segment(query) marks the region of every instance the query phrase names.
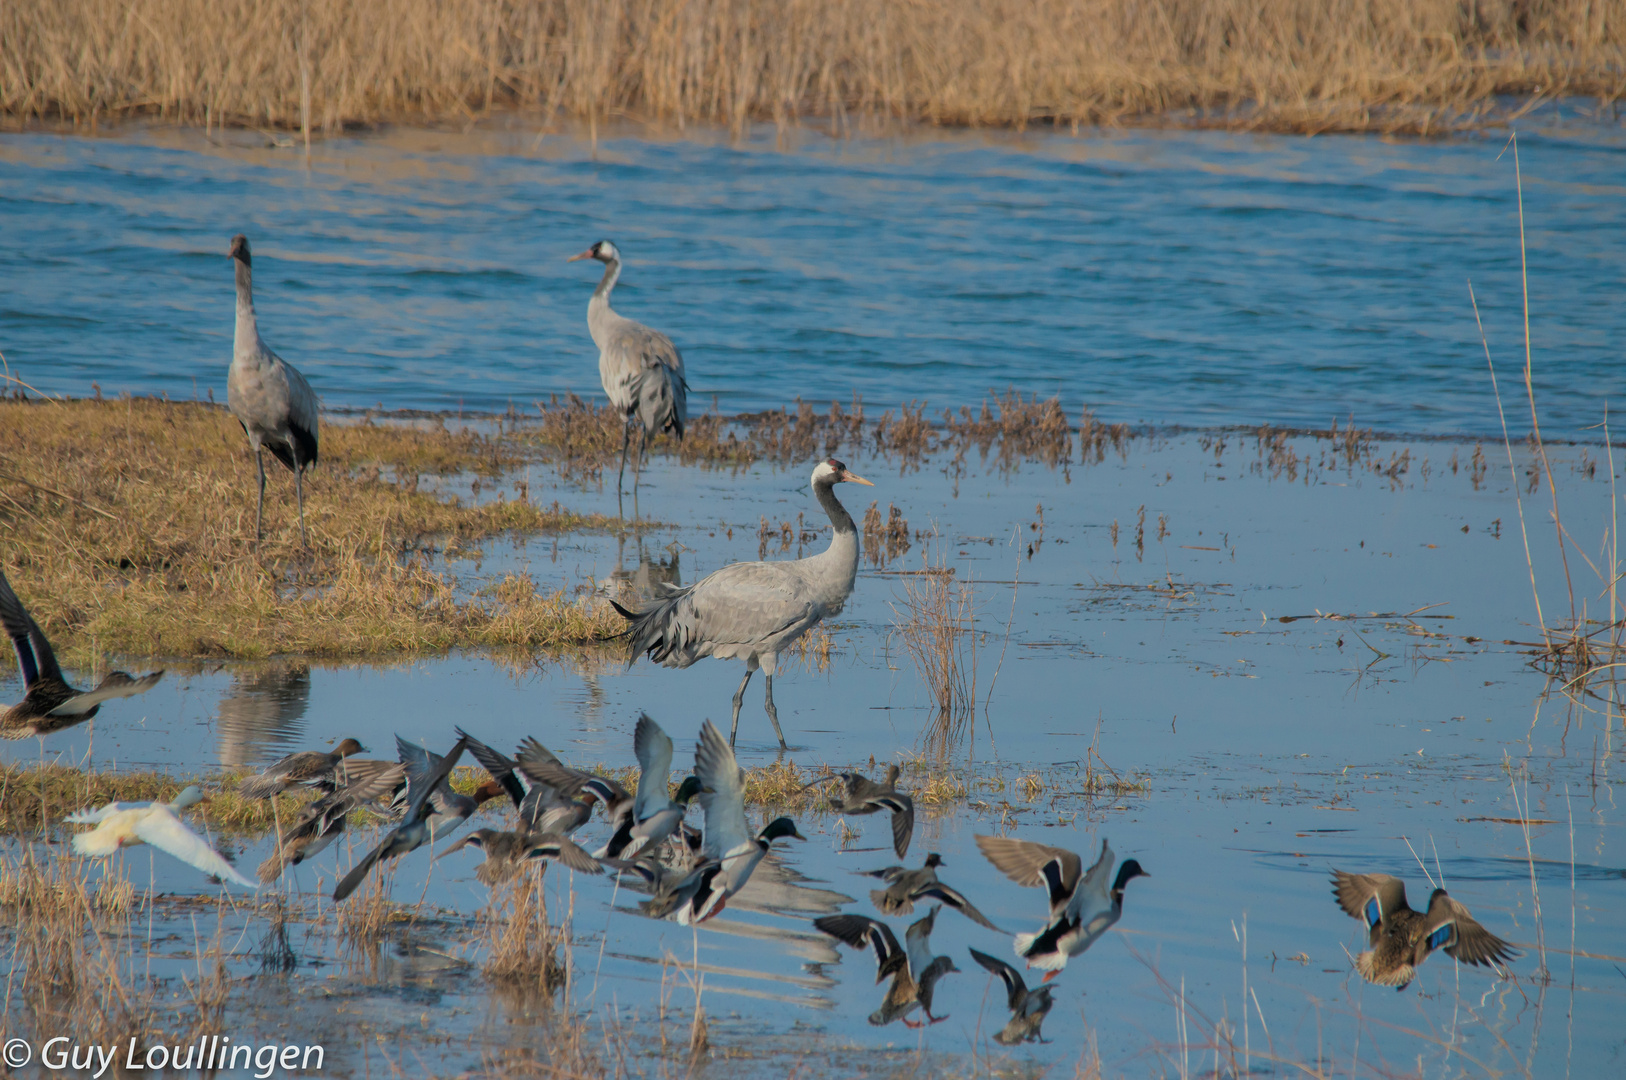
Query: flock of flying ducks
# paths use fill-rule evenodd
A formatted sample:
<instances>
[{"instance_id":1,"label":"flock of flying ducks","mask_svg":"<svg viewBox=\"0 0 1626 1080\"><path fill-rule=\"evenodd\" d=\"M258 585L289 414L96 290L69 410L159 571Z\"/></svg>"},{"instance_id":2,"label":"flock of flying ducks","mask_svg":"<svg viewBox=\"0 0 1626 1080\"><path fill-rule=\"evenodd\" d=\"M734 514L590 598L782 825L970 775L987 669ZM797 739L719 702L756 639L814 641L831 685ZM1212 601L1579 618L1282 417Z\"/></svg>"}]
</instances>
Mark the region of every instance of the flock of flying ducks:
<instances>
[{"instance_id":1,"label":"flock of flying ducks","mask_svg":"<svg viewBox=\"0 0 1626 1080\"><path fill-rule=\"evenodd\" d=\"M811 488L833 525L829 549L805 559L731 564L688 587L662 586L648 608L615 607L629 621L629 663L641 655L679 669L708 656L745 662L727 740L708 720L699 731L692 774L669 789L674 742L648 715L636 722L633 748L640 770L635 793L606 776L573 769L530 737L510 757L463 731L444 756L397 738L397 761L362 760L362 745L347 738L333 750L291 753L238 785L246 798L269 798L296 787L316 791L257 872L266 885L334 843L355 810L369 809L394 821L389 833L339 880L332 896L343 902L376 868L450 835L490 800L508 799L519 822L515 829L476 828L440 851L437 860L472 846L485 854L475 877L495 887L538 859L585 874L615 873L626 885L650 895L639 907L650 916L695 926L719 914L781 838L804 839L787 816L753 832L746 819L744 777L733 752L744 691L756 669L766 672L766 710L782 750L787 748L772 696L777 657L819 622L841 611L854 586L860 546L853 520L832 492L837 483L871 484L832 458L814 467ZM1015 966L972 948L971 957L1005 984L1012 1019L994 1038L1008 1045L1037 1039L1052 1002L1050 980L1121 918L1126 883L1146 873L1135 858L1119 864L1106 841L1089 869L1073 851L1009 837L976 836L977 847L995 868L1019 886L1045 888L1049 907L1040 930L1015 935L1015 954L1045 976L1030 988ZM892 980L870 1023L935 1024L931 1003L936 982L957 969L949 956L932 956L929 937L944 905L992 931L1005 933L937 874L944 862L932 852L920 867L891 866L868 872L886 884L869 895L882 916L908 916L922 900L934 906L906 929L902 946L885 921L854 913L819 917L814 926L844 944L875 953L878 981ZM254 315L250 243L239 234L229 246L238 288L234 348L227 401L255 451L258 473L256 540L261 537L265 449L295 473L302 543L306 540L302 474L318 457L317 400L304 376L265 346ZM1362 977L1403 989L1434 950L1473 965L1505 964L1517 953L1439 888L1421 913L1407 906L1403 881L1386 875L1333 872L1334 892L1343 911L1367 925L1370 948L1355 959ZM606 269L589 305L589 328L600 351L601 382L624 420L622 475L633 425L641 427L639 458L649 432L684 432L687 388L681 355L668 337L619 315L608 304L622 265L616 246L604 240L572 259L596 258ZM67 684L47 639L0 572L0 620L15 647L25 692L23 701L0 712L0 737L41 737L89 719L109 700L143 693L163 676L112 672L89 692ZM72 837L73 851L93 858L144 842L232 885L258 889L184 822L182 814L207 798L192 785L170 803L111 804L69 815L66 822L96 826ZM825 776L829 809L847 816L889 812L894 851L903 858L913 833L914 803L897 785L901 769L892 764L881 782L853 772ZM451 772L467 752L489 776L468 795L451 788ZM601 806L612 835L591 854L573 838ZM703 829L684 820L692 800L703 807Z\"/></svg>"}]
</instances>

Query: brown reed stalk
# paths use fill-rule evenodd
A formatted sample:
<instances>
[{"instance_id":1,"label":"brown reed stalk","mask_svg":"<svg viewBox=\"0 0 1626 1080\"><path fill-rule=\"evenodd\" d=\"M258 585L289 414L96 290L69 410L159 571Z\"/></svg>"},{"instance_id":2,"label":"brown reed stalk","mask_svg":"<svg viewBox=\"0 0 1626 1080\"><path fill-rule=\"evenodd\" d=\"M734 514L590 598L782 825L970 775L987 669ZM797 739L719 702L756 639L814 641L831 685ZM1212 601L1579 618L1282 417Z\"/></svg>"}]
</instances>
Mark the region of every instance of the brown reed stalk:
<instances>
[{"instance_id":1,"label":"brown reed stalk","mask_svg":"<svg viewBox=\"0 0 1626 1080\"><path fill-rule=\"evenodd\" d=\"M1451 0L961 0L878 3L858 0L453 0L156 0L133 9L120 0L15 0L0 7L0 114L19 120L54 119L87 126L132 113L182 122L339 131L351 124L415 118L466 118L503 105L581 119L595 144L602 124L617 117L717 124L739 135L752 120L788 125L802 117L826 117L838 131L858 123L897 120L943 125L1115 124L1185 113L1199 123L1274 130L1382 130L1430 133L1496 118L1498 95L1592 95L1613 102L1624 90L1622 0L1542 0L1464 4Z\"/></svg>"},{"instance_id":2,"label":"brown reed stalk","mask_svg":"<svg viewBox=\"0 0 1626 1080\"><path fill-rule=\"evenodd\" d=\"M510 988L531 990L548 999L567 982L568 943L563 931L550 926L544 887L545 863L533 863L522 873L493 889L486 917L486 958L483 970L488 979L505 984Z\"/></svg>"},{"instance_id":3,"label":"brown reed stalk","mask_svg":"<svg viewBox=\"0 0 1626 1080\"><path fill-rule=\"evenodd\" d=\"M936 709L925 733L926 745L941 755L973 719L975 706L977 649L973 592L969 583L958 580L939 546L934 562L929 548L922 548L922 569L902 578L903 594L892 601L893 629L920 676Z\"/></svg>"}]
</instances>

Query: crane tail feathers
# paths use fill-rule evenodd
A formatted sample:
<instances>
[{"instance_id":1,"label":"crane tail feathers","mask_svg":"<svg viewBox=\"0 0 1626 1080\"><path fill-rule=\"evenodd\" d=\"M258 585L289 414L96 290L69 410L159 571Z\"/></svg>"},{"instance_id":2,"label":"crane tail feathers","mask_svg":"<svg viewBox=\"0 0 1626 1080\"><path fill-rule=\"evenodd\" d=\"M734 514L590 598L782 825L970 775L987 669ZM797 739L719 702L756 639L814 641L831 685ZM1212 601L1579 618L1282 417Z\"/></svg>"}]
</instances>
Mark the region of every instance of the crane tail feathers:
<instances>
[{"instance_id":1,"label":"crane tail feathers","mask_svg":"<svg viewBox=\"0 0 1626 1080\"><path fill-rule=\"evenodd\" d=\"M630 624L625 634L630 637L629 666L640 656L647 654L652 661L673 666L689 666L698 656L682 656L687 635L683 634L678 624L678 607L681 601L688 596L689 588L675 589L660 597L648 607L635 611L611 601L616 610ZM677 659L675 665L671 660L675 655Z\"/></svg>"}]
</instances>

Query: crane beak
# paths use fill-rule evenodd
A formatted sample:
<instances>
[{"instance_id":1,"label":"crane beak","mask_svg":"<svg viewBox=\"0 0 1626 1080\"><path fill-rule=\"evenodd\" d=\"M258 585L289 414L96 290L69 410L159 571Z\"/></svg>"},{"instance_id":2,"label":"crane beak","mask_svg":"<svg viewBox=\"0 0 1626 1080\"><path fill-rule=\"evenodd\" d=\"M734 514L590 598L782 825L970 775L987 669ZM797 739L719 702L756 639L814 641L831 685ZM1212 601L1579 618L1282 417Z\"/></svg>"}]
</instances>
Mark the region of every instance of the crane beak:
<instances>
[{"instance_id":1,"label":"crane beak","mask_svg":"<svg viewBox=\"0 0 1626 1080\"><path fill-rule=\"evenodd\" d=\"M844 470L840 478L842 482L851 482L866 486L875 486L872 482L857 475L848 470Z\"/></svg>"},{"instance_id":2,"label":"crane beak","mask_svg":"<svg viewBox=\"0 0 1626 1080\"><path fill-rule=\"evenodd\" d=\"M591 248L576 255L570 257L566 260L571 262L594 257Z\"/></svg>"}]
</instances>

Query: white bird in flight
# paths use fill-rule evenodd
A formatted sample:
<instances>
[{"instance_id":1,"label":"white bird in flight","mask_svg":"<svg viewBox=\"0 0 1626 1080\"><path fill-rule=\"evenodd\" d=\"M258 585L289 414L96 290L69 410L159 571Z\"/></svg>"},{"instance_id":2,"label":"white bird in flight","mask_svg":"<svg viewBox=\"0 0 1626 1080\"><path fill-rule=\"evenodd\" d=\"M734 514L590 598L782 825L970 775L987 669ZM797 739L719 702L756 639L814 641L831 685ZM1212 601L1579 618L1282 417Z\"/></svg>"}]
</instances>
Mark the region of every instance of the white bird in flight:
<instances>
[{"instance_id":1,"label":"white bird in flight","mask_svg":"<svg viewBox=\"0 0 1626 1080\"><path fill-rule=\"evenodd\" d=\"M112 802L101 808L78 811L64 819L70 824L96 824L95 830L75 835L72 839L73 850L81 856L109 857L121 848L144 843L152 845L216 878L252 889L259 888L256 883L241 874L180 818L179 813L205 800L202 790L194 784L184 789L173 802L131 803Z\"/></svg>"}]
</instances>

